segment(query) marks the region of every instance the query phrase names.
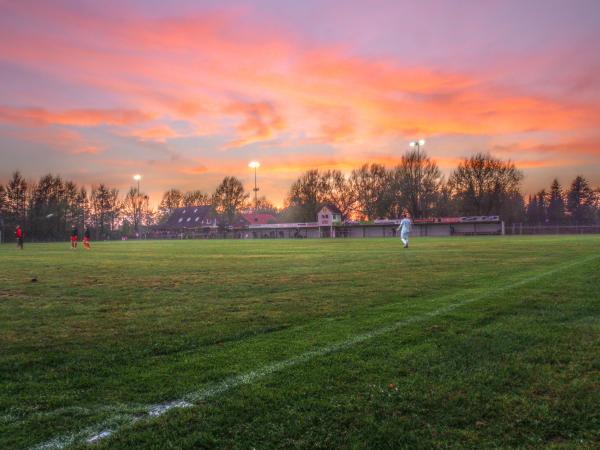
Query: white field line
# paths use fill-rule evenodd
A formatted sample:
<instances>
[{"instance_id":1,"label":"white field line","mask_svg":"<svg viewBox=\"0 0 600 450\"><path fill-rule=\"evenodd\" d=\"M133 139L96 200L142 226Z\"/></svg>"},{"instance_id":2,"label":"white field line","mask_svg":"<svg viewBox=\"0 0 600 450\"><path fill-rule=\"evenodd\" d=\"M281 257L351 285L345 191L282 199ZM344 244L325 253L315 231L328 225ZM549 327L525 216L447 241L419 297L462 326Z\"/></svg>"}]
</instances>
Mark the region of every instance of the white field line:
<instances>
[{"instance_id":1,"label":"white field line","mask_svg":"<svg viewBox=\"0 0 600 450\"><path fill-rule=\"evenodd\" d=\"M95 443L115 433L121 428L145 420L161 416L170 410L174 409L191 407L202 401L219 395L237 387L250 384L260 379L272 374L294 366L301 365L319 357L350 348L358 344L385 334L395 331L404 326L448 313L458 308L478 301L495 294L522 286L600 257L600 255L595 255L583 259L562 265L549 271L529 277L502 287L492 289L479 295L450 304L429 312L414 316L324 347L303 353L296 357L267 365L255 370L239 375L233 376L194 392L189 393L180 399L164 403L147 406L144 412L137 414L116 414L103 423L94 426L69 435L61 436L31 448L37 450L62 449L79 442Z\"/></svg>"}]
</instances>

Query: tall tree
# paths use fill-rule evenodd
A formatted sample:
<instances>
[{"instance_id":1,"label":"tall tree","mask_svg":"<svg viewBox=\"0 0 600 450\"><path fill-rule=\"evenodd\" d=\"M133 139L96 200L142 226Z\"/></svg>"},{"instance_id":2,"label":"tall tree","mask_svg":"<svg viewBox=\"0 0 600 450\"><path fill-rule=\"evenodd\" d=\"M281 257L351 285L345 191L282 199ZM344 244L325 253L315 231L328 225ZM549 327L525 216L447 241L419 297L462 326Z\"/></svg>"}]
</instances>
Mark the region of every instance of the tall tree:
<instances>
[{"instance_id":1,"label":"tall tree","mask_svg":"<svg viewBox=\"0 0 600 450\"><path fill-rule=\"evenodd\" d=\"M6 207L6 191L3 185L1 183L0 186L0 213L4 212Z\"/></svg>"},{"instance_id":2,"label":"tall tree","mask_svg":"<svg viewBox=\"0 0 600 450\"><path fill-rule=\"evenodd\" d=\"M357 205L356 210L358 217L370 220L386 216L388 212L390 197L388 193L390 185L390 174L383 165L377 164L365 164L361 168L353 170L349 179L350 188L355 196Z\"/></svg>"},{"instance_id":3,"label":"tall tree","mask_svg":"<svg viewBox=\"0 0 600 450\"><path fill-rule=\"evenodd\" d=\"M453 196L459 202L461 214L470 215L494 215L499 214L506 200L519 191L520 185L523 178L522 172L518 170L512 162L498 159L484 153L479 153L461 161L458 167L452 174L449 181L453 191Z\"/></svg>"},{"instance_id":4,"label":"tall tree","mask_svg":"<svg viewBox=\"0 0 600 450\"><path fill-rule=\"evenodd\" d=\"M323 179L317 169L306 171L292 185L288 194L286 202L286 216L291 220L301 222L310 222L314 221L319 207L324 201L324 193L326 189L323 183Z\"/></svg>"},{"instance_id":5,"label":"tall tree","mask_svg":"<svg viewBox=\"0 0 600 450\"><path fill-rule=\"evenodd\" d=\"M499 214L501 218L506 224L521 223L525 221L526 213L524 198L519 192L513 192L504 199Z\"/></svg>"},{"instance_id":6,"label":"tall tree","mask_svg":"<svg viewBox=\"0 0 600 450\"><path fill-rule=\"evenodd\" d=\"M567 195L567 208L570 214L572 223L577 225L593 223L595 214L594 207L595 200L594 193L587 180L581 176L577 176L573 181Z\"/></svg>"},{"instance_id":7,"label":"tall tree","mask_svg":"<svg viewBox=\"0 0 600 450\"><path fill-rule=\"evenodd\" d=\"M257 198L257 205L256 212L262 214L266 214L277 215L279 212L278 208L274 206L275 205L264 196L262 196Z\"/></svg>"},{"instance_id":8,"label":"tall tree","mask_svg":"<svg viewBox=\"0 0 600 450\"><path fill-rule=\"evenodd\" d=\"M565 218L565 208L564 195L560 184L557 179L554 179L551 186L550 190L548 208L548 217L549 223L554 224L560 224L564 222Z\"/></svg>"},{"instance_id":9,"label":"tall tree","mask_svg":"<svg viewBox=\"0 0 600 450\"><path fill-rule=\"evenodd\" d=\"M130 223L131 223L136 234L139 236L141 232L141 227L145 224L147 224L146 219L150 217L149 210L149 197L135 187L132 187L127 193L122 204L122 210L124 218Z\"/></svg>"},{"instance_id":10,"label":"tall tree","mask_svg":"<svg viewBox=\"0 0 600 450\"><path fill-rule=\"evenodd\" d=\"M29 215L30 213L31 232L36 238L46 240L53 240L66 238L68 224L67 221L71 219L69 206L73 189L76 189L73 183L69 183L69 190L67 191L66 186L61 177L48 174L41 177L35 186L31 189L30 208Z\"/></svg>"},{"instance_id":11,"label":"tall tree","mask_svg":"<svg viewBox=\"0 0 600 450\"><path fill-rule=\"evenodd\" d=\"M320 173L320 181L319 185L322 190L321 197L321 203L331 203L338 207L344 217L351 217L356 207L357 199L355 194L352 189L349 181L340 170L328 170Z\"/></svg>"},{"instance_id":12,"label":"tall tree","mask_svg":"<svg viewBox=\"0 0 600 450\"><path fill-rule=\"evenodd\" d=\"M393 188L389 190L395 197L393 201L395 205L394 212L397 217L405 207L416 218L431 216L438 200L443 182L442 176L436 162L429 158L424 151L410 150L403 155L401 162L392 172Z\"/></svg>"},{"instance_id":13,"label":"tall tree","mask_svg":"<svg viewBox=\"0 0 600 450\"><path fill-rule=\"evenodd\" d=\"M19 171L15 171L5 187L5 208L6 216L5 220L12 226L19 224L25 226L27 214L28 184L22 176Z\"/></svg>"},{"instance_id":14,"label":"tall tree","mask_svg":"<svg viewBox=\"0 0 600 450\"><path fill-rule=\"evenodd\" d=\"M96 239L105 239L110 236L111 232L115 229L116 223L120 215L119 192L117 189L112 189L103 184L92 186L90 198L90 218L96 233Z\"/></svg>"},{"instance_id":15,"label":"tall tree","mask_svg":"<svg viewBox=\"0 0 600 450\"><path fill-rule=\"evenodd\" d=\"M538 200L536 195L532 196L530 194L528 201L526 212L527 223L530 225L539 225L539 213Z\"/></svg>"},{"instance_id":16,"label":"tall tree","mask_svg":"<svg viewBox=\"0 0 600 450\"><path fill-rule=\"evenodd\" d=\"M548 219L549 196L545 189L543 189L536 194L537 199L538 211L538 215L537 222L540 224L546 224Z\"/></svg>"},{"instance_id":17,"label":"tall tree","mask_svg":"<svg viewBox=\"0 0 600 450\"><path fill-rule=\"evenodd\" d=\"M164 193L160 204L158 208L159 221L163 221L168 219L168 218L173 212L176 209L183 206L184 201L183 195L180 190L176 189L170 189ZM190 204L185 206L191 206Z\"/></svg>"},{"instance_id":18,"label":"tall tree","mask_svg":"<svg viewBox=\"0 0 600 450\"><path fill-rule=\"evenodd\" d=\"M238 213L249 206L248 200L249 194L245 192L242 182L235 177L226 176L214 192L212 199L213 206L216 212L224 216L229 224L233 223L236 215Z\"/></svg>"},{"instance_id":19,"label":"tall tree","mask_svg":"<svg viewBox=\"0 0 600 450\"><path fill-rule=\"evenodd\" d=\"M6 191L3 185L0 183L0 244L6 240L7 230L5 221L6 209Z\"/></svg>"},{"instance_id":20,"label":"tall tree","mask_svg":"<svg viewBox=\"0 0 600 450\"><path fill-rule=\"evenodd\" d=\"M187 207L190 206L199 206L210 205L211 201L210 195L199 190L192 190L194 191L189 191L184 194L182 199L183 205L181 205Z\"/></svg>"},{"instance_id":21,"label":"tall tree","mask_svg":"<svg viewBox=\"0 0 600 450\"><path fill-rule=\"evenodd\" d=\"M436 198L432 211L432 215L438 217L450 217L454 216L458 214L456 206L456 203L452 197L452 191L450 186L442 180ZM399 217L399 214L395 214L395 217Z\"/></svg>"}]
</instances>

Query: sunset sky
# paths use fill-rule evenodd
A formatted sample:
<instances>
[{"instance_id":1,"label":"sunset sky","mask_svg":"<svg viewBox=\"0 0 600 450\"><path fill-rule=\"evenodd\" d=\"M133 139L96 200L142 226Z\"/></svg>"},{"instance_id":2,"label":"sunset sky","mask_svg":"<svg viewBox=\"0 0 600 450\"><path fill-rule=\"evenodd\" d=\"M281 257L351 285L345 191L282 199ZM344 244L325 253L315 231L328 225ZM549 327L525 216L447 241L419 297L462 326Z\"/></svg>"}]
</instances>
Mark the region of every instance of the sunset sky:
<instances>
[{"instance_id":1,"label":"sunset sky","mask_svg":"<svg viewBox=\"0 0 600 450\"><path fill-rule=\"evenodd\" d=\"M252 1L150 0L56 1L0 0L0 183L16 168L32 179L49 172L88 186L101 181L124 190L133 184L132 174L142 173L142 189L151 194L155 205L166 188L213 190L224 175L236 175L249 187L252 179L248 161L260 160L259 181L261 192L280 205L292 180L308 168L337 168L347 171L369 161L394 166L413 138L427 138L426 149L447 175L461 157L483 150L514 161L525 171L524 194L547 187L555 175L565 185L578 173L600 186L600 0L488 0L350 1L276 0Z\"/></svg>"}]
</instances>

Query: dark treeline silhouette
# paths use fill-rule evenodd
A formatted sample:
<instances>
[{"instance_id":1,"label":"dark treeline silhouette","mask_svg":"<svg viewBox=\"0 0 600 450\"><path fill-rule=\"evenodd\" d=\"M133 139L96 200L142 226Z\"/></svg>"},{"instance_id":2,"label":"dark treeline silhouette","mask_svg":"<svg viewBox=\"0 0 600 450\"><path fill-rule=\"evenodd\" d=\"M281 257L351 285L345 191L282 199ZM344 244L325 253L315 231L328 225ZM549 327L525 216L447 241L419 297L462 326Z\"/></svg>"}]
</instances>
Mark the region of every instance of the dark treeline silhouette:
<instances>
[{"instance_id":1,"label":"dark treeline silhouette","mask_svg":"<svg viewBox=\"0 0 600 450\"><path fill-rule=\"evenodd\" d=\"M366 164L352 171L347 178L338 170L321 171L309 170L292 184L286 203L289 218L306 221L314 219L314 212L320 203L335 203L345 216L361 220L399 217L402 211L407 210L416 218L464 215L501 215L511 221L520 221L524 216L524 202L519 190L523 174L510 162L505 162L483 153L464 159L446 181L435 162L425 152L413 150L406 153L398 166L389 169L379 164Z\"/></svg>"},{"instance_id":2,"label":"dark treeline silhouette","mask_svg":"<svg viewBox=\"0 0 600 450\"><path fill-rule=\"evenodd\" d=\"M480 153L463 159L446 180L434 160L422 151L411 150L405 153L397 167L389 168L379 164L366 164L354 170L347 176L338 170L309 170L293 182L286 197L284 208L278 209L264 197L260 197L253 211L275 215L281 222L313 222L320 206L325 203L335 203L347 219L368 221L380 218L397 218L406 209L416 218L482 215L499 215L508 223L523 223L530 225L591 225L600 223L600 189L593 189L585 178L578 175L566 189L555 179L547 191L543 190L525 200L520 191L523 174L512 162L500 160L486 153ZM5 184L0 184L0 227L4 241L11 239L16 225L22 225L28 240L62 240L67 238L71 225L76 224L79 228L90 227L94 239L117 239L123 236L139 236L148 226L165 221L175 208L211 204L215 215L221 217L221 223L233 223L237 213L250 210L254 205L240 180L234 177L226 176L211 195L198 190L186 192L174 189L165 192L156 212L150 208L148 196L133 187L122 196L118 190L103 184L93 185L89 192L75 183L50 174L43 176L36 182L27 182L18 170Z\"/></svg>"},{"instance_id":3,"label":"dark treeline silhouette","mask_svg":"<svg viewBox=\"0 0 600 450\"><path fill-rule=\"evenodd\" d=\"M108 187L104 184L93 185L90 192L71 181L65 181L60 176L44 175L36 182L27 182L17 170L5 185L0 184L0 226L3 232L3 240L6 240L18 224L25 230L25 239L49 241L65 239L72 225L76 225L82 231L85 226L91 227L93 239L112 239L131 233L143 223L152 221L152 213L148 205L148 196L132 188L121 200L118 189Z\"/></svg>"}]
</instances>

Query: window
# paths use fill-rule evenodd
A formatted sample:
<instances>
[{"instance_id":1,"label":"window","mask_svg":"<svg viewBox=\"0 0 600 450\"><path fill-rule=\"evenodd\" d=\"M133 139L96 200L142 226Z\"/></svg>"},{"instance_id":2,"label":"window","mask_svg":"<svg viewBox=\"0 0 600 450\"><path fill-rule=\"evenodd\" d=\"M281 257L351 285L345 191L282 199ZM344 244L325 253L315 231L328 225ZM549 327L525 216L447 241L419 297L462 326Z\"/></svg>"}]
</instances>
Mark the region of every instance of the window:
<instances>
[{"instance_id":1,"label":"window","mask_svg":"<svg viewBox=\"0 0 600 450\"><path fill-rule=\"evenodd\" d=\"M186 221L186 222L190 222L191 218L192 217L188 217Z\"/></svg>"},{"instance_id":2,"label":"window","mask_svg":"<svg viewBox=\"0 0 600 450\"><path fill-rule=\"evenodd\" d=\"M183 220L183 218L179 218L178 223L181 223Z\"/></svg>"},{"instance_id":3,"label":"window","mask_svg":"<svg viewBox=\"0 0 600 450\"><path fill-rule=\"evenodd\" d=\"M183 214L187 213L186 212L185 208L182 213Z\"/></svg>"},{"instance_id":4,"label":"window","mask_svg":"<svg viewBox=\"0 0 600 450\"><path fill-rule=\"evenodd\" d=\"M199 220L199 216L195 218L195 222L198 222Z\"/></svg>"},{"instance_id":5,"label":"window","mask_svg":"<svg viewBox=\"0 0 600 450\"><path fill-rule=\"evenodd\" d=\"M198 209L196 209L198 208L194 209L194 213L197 213Z\"/></svg>"}]
</instances>

